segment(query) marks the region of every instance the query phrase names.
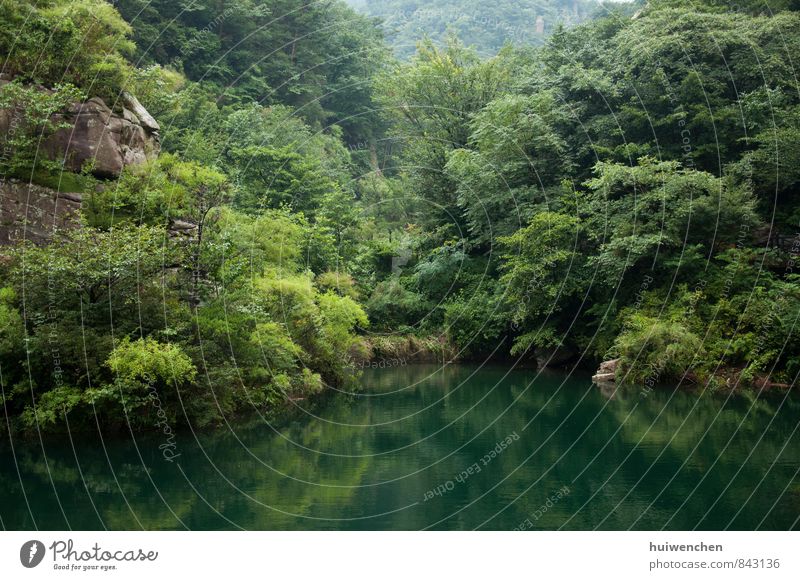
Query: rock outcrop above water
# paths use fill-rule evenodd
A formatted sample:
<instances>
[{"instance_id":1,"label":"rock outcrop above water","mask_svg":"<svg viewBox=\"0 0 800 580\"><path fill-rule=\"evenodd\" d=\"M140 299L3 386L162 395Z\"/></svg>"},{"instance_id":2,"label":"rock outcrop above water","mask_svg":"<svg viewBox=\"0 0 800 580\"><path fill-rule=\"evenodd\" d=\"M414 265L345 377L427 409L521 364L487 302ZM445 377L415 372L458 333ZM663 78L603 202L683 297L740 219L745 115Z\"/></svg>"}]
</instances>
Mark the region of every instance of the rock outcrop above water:
<instances>
[{"instance_id":1,"label":"rock outcrop above water","mask_svg":"<svg viewBox=\"0 0 800 580\"><path fill-rule=\"evenodd\" d=\"M608 383L616 381L616 373L619 362L619 358L614 360L606 361L601 364L596 374L592 378L593 382L598 383Z\"/></svg>"},{"instance_id":2,"label":"rock outcrop above water","mask_svg":"<svg viewBox=\"0 0 800 580\"><path fill-rule=\"evenodd\" d=\"M52 240L57 232L81 227L81 206L83 199L82 194L59 192L53 189L17 180L0 180L0 246L12 245L22 240L27 240L37 244L45 244ZM170 222L168 228L168 236L180 240L188 240L196 236L197 224L188 221L175 219Z\"/></svg>"},{"instance_id":3,"label":"rock outcrop above water","mask_svg":"<svg viewBox=\"0 0 800 580\"><path fill-rule=\"evenodd\" d=\"M96 177L110 179L118 177L126 166L140 164L156 157L160 151L159 125L135 97L127 93L122 93L119 111L113 111L100 97L72 104L64 111L53 116L55 122L69 124L67 128L61 129L42 142L40 153L51 160L62 162L65 171L78 173L88 166ZM9 245L24 238L38 244L49 242L57 231L80 226L81 194L60 192L42 186L13 179L0 180L0 245ZM0 142L19 121L14 112L3 109L0 113ZM174 235L191 235L193 224L182 222L175 228ZM0 78L0 87L11 81L7 78Z\"/></svg>"}]
</instances>

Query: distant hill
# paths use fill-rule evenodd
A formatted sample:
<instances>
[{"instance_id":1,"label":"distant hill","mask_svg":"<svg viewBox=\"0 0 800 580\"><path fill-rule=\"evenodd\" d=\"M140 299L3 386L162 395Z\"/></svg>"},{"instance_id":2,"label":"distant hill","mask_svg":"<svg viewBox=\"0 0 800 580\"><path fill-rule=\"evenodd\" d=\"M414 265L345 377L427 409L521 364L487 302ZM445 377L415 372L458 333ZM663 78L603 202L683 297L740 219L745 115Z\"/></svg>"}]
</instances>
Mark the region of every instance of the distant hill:
<instances>
[{"instance_id":1,"label":"distant hill","mask_svg":"<svg viewBox=\"0 0 800 580\"><path fill-rule=\"evenodd\" d=\"M508 41L520 44L540 44L560 24L571 26L582 22L593 16L598 8L597 0L496 0L490 3L481 0L346 0L355 10L382 19L387 39L399 57L406 58L415 52L416 42L425 35L436 41L441 41L449 31L455 32L464 43L474 47L483 55L496 53Z\"/></svg>"}]
</instances>

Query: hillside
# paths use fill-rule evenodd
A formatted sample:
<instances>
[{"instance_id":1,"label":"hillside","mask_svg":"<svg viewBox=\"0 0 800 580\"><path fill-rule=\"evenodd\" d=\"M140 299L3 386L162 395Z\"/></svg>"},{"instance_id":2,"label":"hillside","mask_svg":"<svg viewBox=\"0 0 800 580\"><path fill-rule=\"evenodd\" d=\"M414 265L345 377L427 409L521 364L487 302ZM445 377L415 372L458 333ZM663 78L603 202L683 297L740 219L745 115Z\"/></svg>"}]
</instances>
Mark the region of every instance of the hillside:
<instances>
[{"instance_id":1,"label":"hillside","mask_svg":"<svg viewBox=\"0 0 800 580\"><path fill-rule=\"evenodd\" d=\"M569 27L585 21L598 13L599 6L597 0L499 0L488 5L480 0L432 0L424 3L414 0L348 0L349 4L357 10L382 21L387 41L400 58L407 58L414 53L417 42L425 35L440 43L451 32L455 34L467 45L473 47L482 55L495 54L506 42L521 45L540 45L560 24Z\"/></svg>"},{"instance_id":2,"label":"hillside","mask_svg":"<svg viewBox=\"0 0 800 580\"><path fill-rule=\"evenodd\" d=\"M167 0L53 0L0 3L0 53L6 55L0 80L0 172L6 185L2 219L15 234L5 236L0 263L0 363L6 388L5 412L21 430L90 427L98 414L105 426L143 428L154 423L153 392L172 425L207 426L253 411L269 415L325 392L355 388L366 361L435 353L438 359L517 359L546 366L617 362L607 374L644 384L692 382L714 390L738 385L793 384L800 372L800 278L795 270L800 246L800 108L793 59L800 49L800 17L795 0L778 1L769 14L754 0L733 14L722 0L652 0L636 19L616 14L556 32L541 47L513 46L487 58L454 39L421 40L413 60L392 59L377 23L339 1L284 0L175 3ZM27 200L59 199L24 183L68 193L80 220L43 206L32 236ZM535 13L510 2L491 9L502 22L529 22ZM441 4L443 22L446 7L474 24L478 3Z\"/></svg>"}]
</instances>

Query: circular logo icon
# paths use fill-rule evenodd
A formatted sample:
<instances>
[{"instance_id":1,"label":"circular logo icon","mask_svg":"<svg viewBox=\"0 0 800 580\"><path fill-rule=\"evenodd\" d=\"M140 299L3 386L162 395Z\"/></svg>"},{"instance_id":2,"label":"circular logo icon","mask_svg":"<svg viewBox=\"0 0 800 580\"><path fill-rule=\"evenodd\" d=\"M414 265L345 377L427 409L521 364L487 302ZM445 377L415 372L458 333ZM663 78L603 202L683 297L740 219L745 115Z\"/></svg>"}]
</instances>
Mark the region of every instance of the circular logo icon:
<instances>
[{"instance_id":1,"label":"circular logo icon","mask_svg":"<svg viewBox=\"0 0 800 580\"><path fill-rule=\"evenodd\" d=\"M23 566L27 568L33 568L40 564L45 555L45 547L43 543L37 540L31 540L23 544L20 550L20 560Z\"/></svg>"}]
</instances>

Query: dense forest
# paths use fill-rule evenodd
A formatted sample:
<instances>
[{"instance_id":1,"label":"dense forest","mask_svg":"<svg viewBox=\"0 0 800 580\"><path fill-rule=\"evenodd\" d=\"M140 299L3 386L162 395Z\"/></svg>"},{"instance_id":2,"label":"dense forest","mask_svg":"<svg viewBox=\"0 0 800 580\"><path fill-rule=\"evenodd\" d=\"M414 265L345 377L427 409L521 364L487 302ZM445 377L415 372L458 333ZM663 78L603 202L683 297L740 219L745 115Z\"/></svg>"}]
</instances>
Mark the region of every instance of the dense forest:
<instances>
[{"instance_id":1,"label":"dense forest","mask_svg":"<svg viewBox=\"0 0 800 580\"><path fill-rule=\"evenodd\" d=\"M618 378L652 385L688 382L712 389L795 382L800 368L800 275L795 271L800 244L800 98L792 56L800 53L800 3L793 0L725 2L714 0L657 0L600 12L582 26L555 28L541 47L530 41L536 21L510 12L523 37L474 37L421 38L409 59L393 56L379 20L359 14L342 1L254 0L177 2L157 0L20 0L0 4L0 54L3 60L0 110L18 112L23 121L3 136L0 175L82 194L81 227L58 230L52 244L21 242L0 248L0 378L5 411L19 429L109 426L147 428L163 414L171 423L204 427L243 413L276 414L290 401L355 387L359 368L377 359L427 353L442 360L518 360L596 368L600 361L619 358ZM135 96L160 125L160 154L109 179L87 167L78 172L40 154L38 143L63 127L59 113L72 103L99 97L117 111L122 94ZM403 47L415 29L406 27L392 42ZM188 235L173 235L178 222L193 225Z\"/></svg>"},{"instance_id":2,"label":"dense forest","mask_svg":"<svg viewBox=\"0 0 800 580\"><path fill-rule=\"evenodd\" d=\"M424 3L413 0L348 0L348 4L360 12L380 19L387 41L391 45L398 57L406 59L414 54L417 42L425 36L440 45L451 34L455 35L467 46L473 48L482 56L495 55L507 42L519 45L543 44L546 37L560 26L568 27L582 22L607 10L594 0L499 0L489 5L478 0L432 0Z\"/></svg>"}]
</instances>

